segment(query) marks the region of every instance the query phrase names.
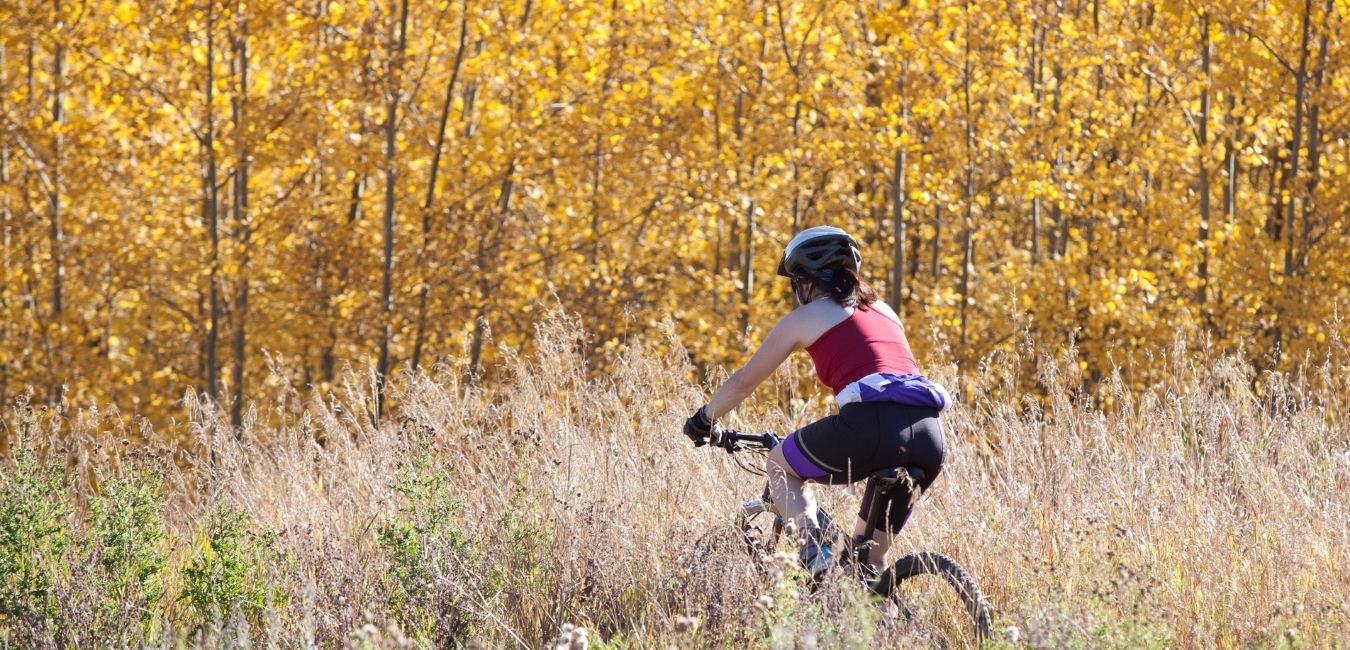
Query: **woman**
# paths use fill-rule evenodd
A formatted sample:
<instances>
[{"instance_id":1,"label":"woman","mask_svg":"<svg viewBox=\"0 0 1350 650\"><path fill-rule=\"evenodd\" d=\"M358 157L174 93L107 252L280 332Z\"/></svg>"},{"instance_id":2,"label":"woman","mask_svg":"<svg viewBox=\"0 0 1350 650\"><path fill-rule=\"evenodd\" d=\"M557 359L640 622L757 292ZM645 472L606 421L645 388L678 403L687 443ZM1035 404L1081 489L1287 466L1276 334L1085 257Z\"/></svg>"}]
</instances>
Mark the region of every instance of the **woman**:
<instances>
[{"instance_id":1,"label":"woman","mask_svg":"<svg viewBox=\"0 0 1350 650\"><path fill-rule=\"evenodd\" d=\"M751 394L794 350L804 347L813 359L819 379L834 391L840 411L794 432L771 452L765 465L776 510L802 536L801 560L813 576L829 568L831 551L817 528L816 505L805 481L836 484L860 481L881 468L918 465L926 475L922 488L926 489L940 472L946 450L938 414L951 403L946 391L920 374L900 320L859 275L861 259L858 243L841 229L821 225L802 231L787 244L777 274L789 277L799 306L777 323L745 366L735 372L685 424L684 432L699 446L705 442L716 422ZM871 562L882 564L892 538L902 528L910 513L909 503L891 502L883 525L876 530ZM871 503L862 503L854 529L855 538L865 533L865 518Z\"/></svg>"}]
</instances>

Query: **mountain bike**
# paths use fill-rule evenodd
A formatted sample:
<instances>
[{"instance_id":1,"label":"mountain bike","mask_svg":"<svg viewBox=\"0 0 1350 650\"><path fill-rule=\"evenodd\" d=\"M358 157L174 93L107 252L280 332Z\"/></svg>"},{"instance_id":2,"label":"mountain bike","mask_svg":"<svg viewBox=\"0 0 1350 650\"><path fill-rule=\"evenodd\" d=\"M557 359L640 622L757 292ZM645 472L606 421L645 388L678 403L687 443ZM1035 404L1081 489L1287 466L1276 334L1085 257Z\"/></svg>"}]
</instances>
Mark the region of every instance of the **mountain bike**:
<instances>
[{"instance_id":1,"label":"mountain bike","mask_svg":"<svg viewBox=\"0 0 1350 650\"><path fill-rule=\"evenodd\" d=\"M991 637L991 619L988 605L973 577L952 558L937 552L923 551L905 555L878 574L870 569L871 539L893 498L908 500L912 505L920 495L923 470L917 467L894 467L873 472L868 478L865 489L872 496L864 533L856 537L847 536L824 510L818 508L817 523L829 544L846 551L836 554L839 565L854 576L864 588L884 601L894 603L906 621L922 623L922 618L907 605L902 583L917 576L928 575L939 577L954 591L969 617L977 644ZM744 502L736 515L736 527L747 550L758 562L772 555L783 537L784 521L773 510L767 484L761 496ZM754 434L730 430L714 430L710 445L726 450L730 454L748 450L766 454L781 443L781 438L771 433ZM737 460L742 469L753 470Z\"/></svg>"}]
</instances>

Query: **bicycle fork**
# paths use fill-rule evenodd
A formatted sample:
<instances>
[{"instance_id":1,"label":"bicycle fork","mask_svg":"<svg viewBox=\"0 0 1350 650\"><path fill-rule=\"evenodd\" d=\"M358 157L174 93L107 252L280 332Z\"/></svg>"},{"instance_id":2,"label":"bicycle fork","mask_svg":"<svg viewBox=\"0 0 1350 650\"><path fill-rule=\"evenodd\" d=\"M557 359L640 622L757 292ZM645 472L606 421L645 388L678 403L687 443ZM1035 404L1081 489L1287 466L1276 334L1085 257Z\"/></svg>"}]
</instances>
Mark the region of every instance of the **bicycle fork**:
<instances>
[{"instance_id":1,"label":"bicycle fork","mask_svg":"<svg viewBox=\"0 0 1350 650\"><path fill-rule=\"evenodd\" d=\"M773 504L768 485L766 484L760 497L743 502L741 509L741 515L746 519L765 512L773 512Z\"/></svg>"}]
</instances>

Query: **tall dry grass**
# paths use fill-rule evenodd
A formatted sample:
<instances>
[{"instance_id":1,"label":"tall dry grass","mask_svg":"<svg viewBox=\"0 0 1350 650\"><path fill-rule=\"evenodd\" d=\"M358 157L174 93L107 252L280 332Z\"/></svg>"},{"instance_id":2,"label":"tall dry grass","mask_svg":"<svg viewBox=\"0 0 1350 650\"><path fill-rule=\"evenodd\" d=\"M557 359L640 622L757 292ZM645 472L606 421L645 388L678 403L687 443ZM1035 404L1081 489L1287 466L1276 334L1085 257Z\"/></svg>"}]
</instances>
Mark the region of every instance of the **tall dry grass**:
<instances>
[{"instance_id":1,"label":"tall dry grass","mask_svg":"<svg viewBox=\"0 0 1350 650\"><path fill-rule=\"evenodd\" d=\"M684 417L707 396L684 357L635 340L604 377L589 374L579 322L557 314L541 325L534 353L510 360L495 387L465 385L458 367L405 377L394 386L394 413L377 419L372 381L355 372L328 398L303 398L280 383L273 400L258 404L238 438L213 406L191 400L187 428L199 443L191 449L119 444L120 439L159 439L165 432L130 430L121 415L88 409L46 413L20 407L5 419L11 446L57 462L65 483L42 498L70 508L59 520L73 541L58 553L28 557L50 573L54 609L11 611L0 619L0 646L27 647L202 644L307 647L546 647L561 642L572 647L843 647L961 645L954 605L923 626L890 623L847 583L833 582L814 595L800 586L786 561L762 571L749 565L725 530L733 509L760 486L723 452L692 448L677 432ZM990 358L958 407L944 416L950 452L949 464L892 553L931 548L951 555L972 571L996 610L997 645L1040 647L1335 647L1350 642L1350 439L1345 368L1310 361L1301 376L1254 375L1244 364L1179 348L1156 359L1171 369L1172 382L1135 394L1110 381L1092 397L1080 393L1076 359L1023 353ZM149 485L165 535L139 542L165 559L149 580L164 591L158 600L109 587L112 538L98 536L89 513L118 485ZM822 401L793 397L794 377L781 377L731 423L742 428L787 430L823 413ZM1036 367L1047 399L1014 399L1017 376ZM836 488L821 494L825 506L851 517L857 492ZM219 523L224 512L240 515L246 532L232 544ZM11 453L0 475L12 486L22 474ZM939 599L935 586L912 593L914 600ZM681 349L666 329L663 348Z\"/></svg>"}]
</instances>

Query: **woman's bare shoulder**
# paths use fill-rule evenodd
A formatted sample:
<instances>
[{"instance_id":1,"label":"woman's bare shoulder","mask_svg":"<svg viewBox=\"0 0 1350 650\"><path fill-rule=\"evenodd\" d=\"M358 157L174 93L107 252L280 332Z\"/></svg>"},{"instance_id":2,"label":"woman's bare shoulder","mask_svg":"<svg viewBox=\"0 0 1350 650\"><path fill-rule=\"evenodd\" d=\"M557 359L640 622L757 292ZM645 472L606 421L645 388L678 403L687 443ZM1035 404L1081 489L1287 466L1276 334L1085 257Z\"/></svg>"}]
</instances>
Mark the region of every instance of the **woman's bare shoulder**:
<instances>
[{"instance_id":1,"label":"woman's bare shoulder","mask_svg":"<svg viewBox=\"0 0 1350 650\"><path fill-rule=\"evenodd\" d=\"M797 308L783 319L782 324L790 329L794 338L800 347L807 347L816 341L823 334L852 315L854 309L843 307L827 299L819 299Z\"/></svg>"},{"instance_id":2,"label":"woman's bare shoulder","mask_svg":"<svg viewBox=\"0 0 1350 650\"><path fill-rule=\"evenodd\" d=\"M896 312L888 305L881 301L874 301L869 307L899 323L903 326L903 323Z\"/></svg>"}]
</instances>

